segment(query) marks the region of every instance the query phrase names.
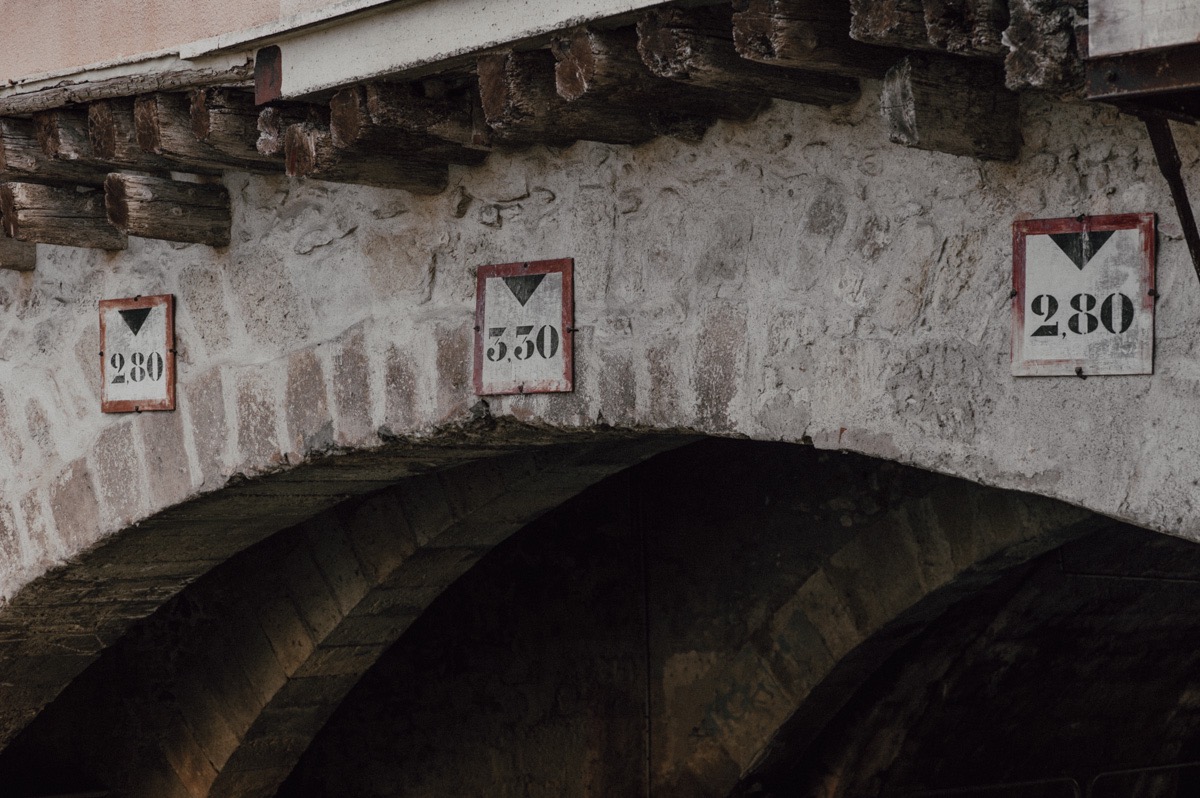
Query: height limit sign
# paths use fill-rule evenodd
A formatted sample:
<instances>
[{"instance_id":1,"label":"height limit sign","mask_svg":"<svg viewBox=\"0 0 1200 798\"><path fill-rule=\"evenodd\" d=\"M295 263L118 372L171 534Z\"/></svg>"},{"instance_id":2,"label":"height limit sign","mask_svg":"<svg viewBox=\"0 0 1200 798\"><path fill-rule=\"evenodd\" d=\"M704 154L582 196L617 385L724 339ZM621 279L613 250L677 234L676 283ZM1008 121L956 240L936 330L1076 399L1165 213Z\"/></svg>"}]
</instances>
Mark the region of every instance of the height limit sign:
<instances>
[{"instance_id":1,"label":"height limit sign","mask_svg":"<svg viewBox=\"0 0 1200 798\"><path fill-rule=\"evenodd\" d=\"M573 391L573 260L562 259L481 266L477 273L477 291L474 380L476 393L482 395Z\"/></svg>"},{"instance_id":2,"label":"height limit sign","mask_svg":"<svg viewBox=\"0 0 1200 798\"><path fill-rule=\"evenodd\" d=\"M174 303L171 294L120 299L101 300L100 305L102 411L108 413L136 412L155 410L173 410L175 406L175 371L173 319Z\"/></svg>"},{"instance_id":3,"label":"height limit sign","mask_svg":"<svg viewBox=\"0 0 1200 798\"><path fill-rule=\"evenodd\" d=\"M1017 221L1013 227L1013 288L1012 373L1017 376L1071 376L1151 374L1153 370L1155 258L1155 218L1153 214L1116 215Z\"/></svg>"}]
</instances>

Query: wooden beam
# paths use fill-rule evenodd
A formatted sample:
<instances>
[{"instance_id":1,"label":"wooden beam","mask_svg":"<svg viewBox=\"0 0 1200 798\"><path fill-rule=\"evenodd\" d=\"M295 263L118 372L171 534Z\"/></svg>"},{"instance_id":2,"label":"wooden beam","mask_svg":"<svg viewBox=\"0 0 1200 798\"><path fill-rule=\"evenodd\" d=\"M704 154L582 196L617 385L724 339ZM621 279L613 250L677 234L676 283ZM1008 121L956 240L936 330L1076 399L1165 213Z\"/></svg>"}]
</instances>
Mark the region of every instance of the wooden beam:
<instances>
[{"instance_id":1,"label":"wooden beam","mask_svg":"<svg viewBox=\"0 0 1200 798\"><path fill-rule=\"evenodd\" d=\"M328 128L314 122L289 126L285 134L285 158L288 177L307 177L326 181L402 189L415 194L436 194L444 189L448 181L448 167L443 163L435 163L412 157L402 157L370 150L337 147Z\"/></svg>"},{"instance_id":2,"label":"wooden beam","mask_svg":"<svg viewBox=\"0 0 1200 798\"><path fill-rule=\"evenodd\" d=\"M478 165L487 158L487 150L469 147L429 134L427 121L452 126L453 120L430 113L424 114L435 118L429 120L405 113L404 104L406 99L400 90L390 91L375 90L376 105L386 105L388 125L376 120L385 118L384 114L372 115L368 106L368 92L364 86L353 86L336 93L330 102L330 129L335 147L366 149L403 156L412 155L426 160L465 165ZM470 121L468 117L456 120L469 130Z\"/></svg>"},{"instance_id":3,"label":"wooden beam","mask_svg":"<svg viewBox=\"0 0 1200 798\"><path fill-rule=\"evenodd\" d=\"M210 170L227 168L255 172L276 172L282 170L282 165L256 152L254 158L230 155L197 138L192 127L190 98L184 94L159 92L138 97L135 102L134 117L137 142L143 150L163 157L184 167Z\"/></svg>"},{"instance_id":4,"label":"wooden beam","mask_svg":"<svg viewBox=\"0 0 1200 798\"><path fill-rule=\"evenodd\" d=\"M426 80L419 83L398 84L392 83L368 83L365 87L367 112L374 123L424 134L471 149L490 150L492 133L484 118L477 82L472 80L465 87L447 88L432 80Z\"/></svg>"},{"instance_id":5,"label":"wooden beam","mask_svg":"<svg viewBox=\"0 0 1200 798\"><path fill-rule=\"evenodd\" d=\"M110 250L126 249L127 237L108 223L105 211L103 193L99 191L81 193L75 189L30 183L8 182L0 185L0 212L3 218L4 232L8 237L21 241Z\"/></svg>"},{"instance_id":6,"label":"wooden beam","mask_svg":"<svg viewBox=\"0 0 1200 798\"><path fill-rule=\"evenodd\" d=\"M207 88L189 92L191 128L196 139L220 153L236 160L270 164L276 167L283 162L282 148L266 154L258 148L260 109L254 102L253 93L233 89ZM307 118L307 107L294 104L278 104L272 107L281 130L292 124L303 123Z\"/></svg>"},{"instance_id":7,"label":"wooden beam","mask_svg":"<svg viewBox=\"0 0 1200 798\"><path fill-rule=\"evenodd\" d=\"M143 150L137 143L134 115L135 100L132 96L95 101L88 106L88 129L92 152L100 160L115 166L148 171L168 171L176 165L166 159Z\"/></svg>"},{"instance_id":8,"label":"wooden beam","mask_svg":"<svg viewBox=\"0 0 1200 798\"><path fill-rule=\"evenodd\" d=\"M847 3L824 0L734 0L733 37L736 50L744 58L761 63L866 78L880 78L904 54L895 50L857 42L850 37L851 14Z\"/></svg>"},{"instance_id":9,"label":"wooden beam","mask_svg":"<svg viewBox=\"0 0 1200 798\"><path fill-rule=\"evenodd\" d=\"M0 269L16 271L33 271L36 266L36 244L19 241L0 234Z\"/></svg>"},{"instance_id":10,"label":"wooden beam","mask_svg":"<svg viewBox=\"0 0 1200 798\"><path fill-rule=\"evenodd\" d=\"M826 106L854 101L859 95L858 83L854 79L812 71L793 69L746 60L738 54L733 41L732 9L727 5L692 9L666 7L648 12L638 21L639 50L645 62L654 74L693 85L733 92L745 92L804 103Z\"/></svg>"},{"instance_id":11,"label":"wooden beam","mask_svg":"<svg viewBox=\"0 0 1200 798\"><path fill-rule=\"evenodd\" d=\"M940 50L960 55L983 57L1002 57L1008 53L1008 48L1002 41L1002 35L1009 25L1009 8L1007 0L924 0L924 12L927 36L931 45Z\"/></svg>"},{"instance_id":12,"label":"wooden beam","mask_svg":"<svg viewBox=\"0 0 1200 798\"><path fill-rule=\"evenodd\" d=\"M90 166L70 161L52 159L44 153L37 139L35 124L32 120L13 118L0 118L0 179L79 185L102 185L104 173Z\"/></svg>"},{"instance_id":13,"label":"wooden beam","mask_svg":"<svg viewBox=\"0 0 1200 798\"><path fill-rule=\"evenodd\" d=\"M1016 158L1021 144L1018 95L1005 89L1003 70L999 64L985 61L968 61L952 56L922 53L909 55L888 73L883 84L881 110L891 141L916 148L992 160L1011 160Z\"/></svg>"},{"instance_id":14,"label":"wooden beam","mask_svg":"<svg viewBox=\"0 0 1200 798\"><path fill-rule=\"evenodd\" d=\"M860 42L901 48L925 50L932 49L926 27L923 0L850 0L852 18L850 30L851 37Z\"/></svg>"},{"instance_id":15,"label":"wooden beam","mask_svg":"<svg viewBox=\"0 0 1200 798\"><path fill-rule=\"evenodd\" d=\"M649 140L657 134L651 114L645 109L633 109L590 98L568 102L556 92L555 57L545 49L527 52L511 52L482 56L477 63L482 105L487 123L492 127L499 142L512 145L538 144L568 144L580 139L611 143L632 144Z\"/></svg>"},{"instance_id":16,"label":"wooden beam","mask_svg":"<svg viewBox=\"0 0 1200 798\"><path fill-rule=\"evenodd\" d=\"M740 120L749 119L763 107L767 98L744 92L735 93L688 85L654 75L643 61L637 49L638 39L636 30L631 27L612 30L581 28L551 40L551 50L557 61L555 69L556 89L559 96L571 102L585 98L622 106L662 110L655 126L661 125L663 115L674 117L682 115Z\"/></svg>"},{"instance_id":17,"label":"wooden beam","mask_svg":"<svg viewBox=\"0 0 1200 798\"><path fill-rule=\"evenodd\" d=\"M105 206L109 223L124 234L148 238L221 247L229 246L230 240L231 214L229 193L223 185L183 182L153 177L114 173L108 175L105 184Z\"/></svg>"},{"instance_id":18,"label":"wooden beam","mask_svg":"<svg viewBox=\"0 0 1200 798\"><path fill-rule=\"evenodd\" d=\"M271 157L283 157L284 151L284 142L286 130L291 124L300 124L289 120L282 109L274 106L267 106L258 113L257 128L259 132L256 142L256 148L261 154Z\"/></svg>"},{"instance_id":19,"label":"wooden beam","mask_svg":"<svg viewBox=\"0 0 1200 798\"><path fill-rule=\"evenodd\" d=\"M1079 95L1084 87L1084 68L1083 57L1088 54L1082 51L1076 33L1074 17L1069 8L1057 8L1049 14L1041 0L1010 0L1010 24L1005 33L1010 51L1005 59L1007 87L1014 90L1033 88L1058 94ZM1128 7L1135 13L1136 3Z\"/></svg>"},{"instance_id":20,"label":"wooden beam","mask_svg":"<svg viewBox=\"0 0 1200 798\"><path fill-rule=\"evenodd\" d=\"M87 109L82 108L60 108L37 113L33 117L37 140L44 154L51 159L91 164L96 163L89 138Z\"/></svg>"},{"instance_id":21,"label":"wooden beam","mask_svg":"<svg viewBox=\"0 0 1200 798\"><path fill-rule=\"evenodd\" d=\"M248 60L218 56L211 59L186 61L187 67L160 71L144 69L133 74L97 80L86 79L78 83L62 82L58 85L37 91L0 97L0 115L25 116L42 111L74 104L81 104L157 91L166 91L212 85L252 85L254 65L253 59Z\"/></svg>"}]
</instances>

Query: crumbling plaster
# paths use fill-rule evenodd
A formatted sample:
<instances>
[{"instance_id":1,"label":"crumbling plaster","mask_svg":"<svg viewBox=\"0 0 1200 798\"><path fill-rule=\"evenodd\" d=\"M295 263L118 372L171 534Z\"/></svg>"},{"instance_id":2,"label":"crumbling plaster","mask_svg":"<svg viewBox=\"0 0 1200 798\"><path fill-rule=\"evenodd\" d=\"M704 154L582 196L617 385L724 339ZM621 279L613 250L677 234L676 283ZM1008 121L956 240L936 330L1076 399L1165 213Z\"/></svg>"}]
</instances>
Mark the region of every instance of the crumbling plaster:
<instances>
[{"instance_id":1,"label":"crumbling plaster","mask_svg":"<svg viewBox=\"0 0 1200 798\"><path fill-rule=\"evenodd\" d=\"M480 412L471 388L474 268L487 263L572 256L576 270L576 393L487 399L489 413L547 425L683 429L852 450L990 484L1046 495L1161 531L1200 539L1198 399L1200 294L1164 183L1140 124L1101 106L1022 98L1023 152L1014 164L989 163L890 145L878 119L879 84L868 82L858 104L828 110L778 102L749 124L718 123L699 144L664 138L634 148L582 142L568 148L494 153L481 168L452 167L450 189L438 196L235 174L225 176L234 199L233 245L223 250L133 239L127 252L111 254L40 245L35 273L0 273L0 592L5 598L51 566L160 508L222 485L230 475L275 469L331 447L357 448L463 421ZM1015 218L1144 211L1160 214L1156 372L1153 376L1015 379L1009 375L1011 223ZM180 402L176 413L104 416L98 410L97 300L163 292L176 294ZM1200 138L1180 130L1185 169L1196 166Z\"/></svg>"}]
</instances>

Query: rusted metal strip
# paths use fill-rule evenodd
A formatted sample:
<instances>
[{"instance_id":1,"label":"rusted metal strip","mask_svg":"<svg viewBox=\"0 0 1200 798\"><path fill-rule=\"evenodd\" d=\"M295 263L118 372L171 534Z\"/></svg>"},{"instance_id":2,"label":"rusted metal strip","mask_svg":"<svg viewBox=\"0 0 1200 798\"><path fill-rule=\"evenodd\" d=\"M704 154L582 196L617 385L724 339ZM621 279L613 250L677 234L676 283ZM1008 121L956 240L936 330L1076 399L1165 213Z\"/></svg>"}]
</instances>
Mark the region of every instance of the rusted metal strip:
<instances>
[{"instance_id":1,"label":"rusted metal strip","mask_svg":"<svg viewBox=\"0 0 1200 798\"><path fill-rule=\"evenodd\" d=\"M1200 279L1200 236L1181 171L1181 162L1168 118L1161 113L1145 112L1140 115L1147 127L1159 167L1169 186L1184 235L1198 279Z\"/></svg>"}]
</instances>

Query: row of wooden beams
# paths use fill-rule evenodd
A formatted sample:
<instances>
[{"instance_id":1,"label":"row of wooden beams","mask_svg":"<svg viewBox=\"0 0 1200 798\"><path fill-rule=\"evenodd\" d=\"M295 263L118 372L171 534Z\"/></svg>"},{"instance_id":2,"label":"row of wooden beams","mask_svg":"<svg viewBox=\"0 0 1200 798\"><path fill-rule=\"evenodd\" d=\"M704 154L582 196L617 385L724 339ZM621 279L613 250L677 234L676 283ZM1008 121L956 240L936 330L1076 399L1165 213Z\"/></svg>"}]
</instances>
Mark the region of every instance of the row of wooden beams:
<instances>
[{"instance_id":1,"label":"row of wooden beams","mask_svg":"<svg viewBox=\"0 0 1200 798\"><path fill-rule=\"evenodd\" d=\"M1009 0L851 0L852 21L849 34L860 42L915 50L938 51L967 56L991 58L1001 58L1009 51L1002 41L1002 35L1009 25Z\"/></svg>"},{"instance_id":2,"label":"row of wooden beams","mask_svg":"<svg viewBox=\"0 0 1200 798\"><path fill-rule=\"evenodd\" d=\"M307 177L329 181L407 190L416 194L435 194L444 190L448 182L448 167L446 163L388 152L381 152L369 146L340 147L335 144L333 135L328 127L317 122L289 125L285 133L285 149L287 174L292 177Z\"/></svg>"},{"instance_id":3,"label":"row of wooden beams","mask_svg":"<svg viewBox=\"0 0 1200 798\"><path fill-rule=\"evenodd\" d=\"M647 109L657 114L686 115L736 120L747 120L762 108L766 98L750 93L731 93L683 83L654 75L638 53L638 37L635 29L597 30L584 28L552 40L551 49L557 61L555 68L556 93L565 100L573 102L584 98L627 107Z\"/></svg>"},{"instance_id":4,"label":"row of wooden beams","mask_svg":"<svg viewBox=\"0 0 1200 798\"><path fill-rule=\"evenodd\" d=\"M866 78L880 78L904 54L894 49L861 43L850 38L851 14L848 2L829 2L822 0L734 0L733 34L736 50L744 58L768 64Z\"/></svg>"},{"instance_id":5,"label":"row of wooden beams","mask_svg":"<svg viewBox=\"0 0 1200 798\"><path fill-rule=\"evenodd\" d=\"M823 106L835 105L853 101L860 95L857 80L838 75L788 67L743 58L734 43L732 7L724 5L697 9L665 8L654 10L642 16L637 25L639 50L645 63L655 75L692 85L734 93L746 93Z\"/></svg>"},{"instance_id":6,"label":"row of wooden beams","mask_svg":"<svg viewBox=\"0 0 1200 798\"><path fill-rule=\"evenodd\" d=\"M567 144L582 139L633 145L663 134L698 139L714 119L748 120L770 97L829 107L859 97L858 77L882 76L900 52L850 38L937 49L970 27L972 48L1001 20L994 0L852 0L851 4L821 0L733 0L733 4L694 8L662 7L640 14L636 27L613 30L579 29L552 38L549 50L487 54L476 61L477 82L429 80L408 84L372 83L342 89L326 106L282 104L260 109L248 93L228 88L195 89L189 93L157 92L39 113L34 120L0 119L0 179L22 184L109 186L108 194L127 202L145 188L123 195L109 173L136 170L159 176L184 170L202 175L235 169L435 193L447 185L447 166L481 164L492 145ZM990 72L944 61L909 59L889 74L885 104L896 112L892 138L905 144L985 157L1010 157L1016 116ZM162 226L154 237L181 236L210 243L220 236ZM146 234L136 211L114 217L134 234ZM205 216L178 196L165 191L156 201ZM948 81L942 93L930 91L931 81Z\"/></svg>"},{"instance_id":7,"label":"row of wooden beams","mask_svg":"<svg viewBox=\"0 0 1200 798\"><path fill-rule=\"evenodd\" d=\"M527 52L511 52L480 57L477 66L484 115L500 144L517 145L545 143L563 145L582 139L621 144L634 144L650 140L658 134L652 123L652 114L646 110L614 104L590 97L569 101L559 95L556 88L554 55L544 49Z\"/></svg>"},{"instance_id":8,"label":"row of wooden beams","mask_svg":"<svg viewBox=\"0 0 1200 798\"><path fill-rule=\"evenodd\" d=\"M106 176L102 190L21 182L0 183L0 210L4 236L17 242L39 243L112 250L126 249L128 235L213 246L227 246L230 241L231 211L228 191L220 184L183 182L149 176L113 173ZM0 250L0 262L10 247L6 243Z\"/></svg>"},{"instance_id":9,"label":"row of wooden beams","mask_svg":"<svg viewBox=\"0 0 1200 798\"><path fill-rule=\"evenodd\" d=\"M472 140L470 109L465 104L461 106L420 97L413 89L376 85L370 91L377 107L381 106L391 113L371 113L367 86L356 86L344 89L335 94L330 103L330 130L335 146L346 149L360 149L462 165L477 165L487 158L488 150L465 144ZM433 135L430 124L441 124L442 135Z\"/></svg>"}]
</instances>

